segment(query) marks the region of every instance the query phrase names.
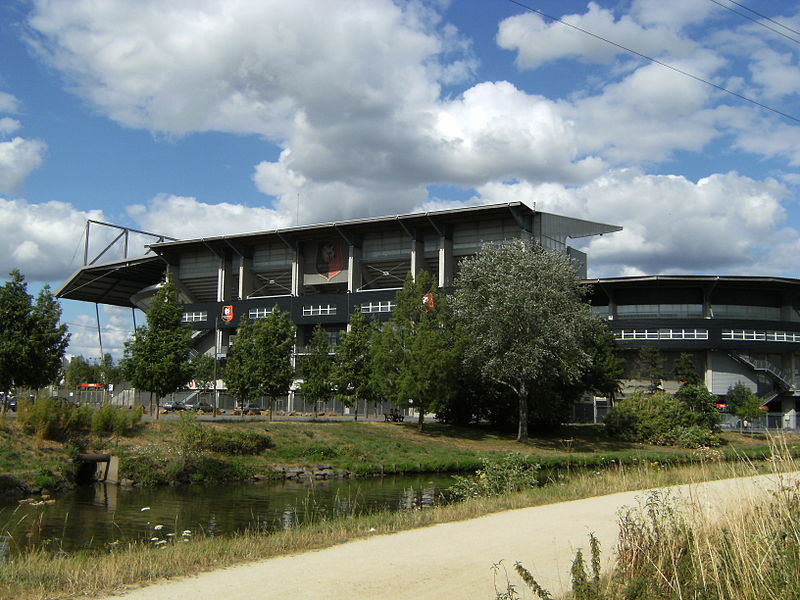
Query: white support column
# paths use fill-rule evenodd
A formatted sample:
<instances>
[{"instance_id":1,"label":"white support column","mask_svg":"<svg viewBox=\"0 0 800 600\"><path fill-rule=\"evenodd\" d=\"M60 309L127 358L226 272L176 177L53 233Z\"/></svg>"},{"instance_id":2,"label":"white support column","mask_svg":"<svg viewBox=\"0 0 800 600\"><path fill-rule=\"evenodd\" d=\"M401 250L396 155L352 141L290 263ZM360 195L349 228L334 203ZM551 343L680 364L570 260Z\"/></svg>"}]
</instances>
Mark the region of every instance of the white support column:
<instances>
[{"instance_id":1,"label":"white support column","mask_svg":"<svg viewBox=\"0 0 800 600\"><path fill-rule=\"evenodd\" d=\"M713 390L713 378L712 357L712 353L710 350L706 350L705 355L705 359L704 382L706 387L709 391Z\"/></svg>"},{"instance_id":2,"label":"white support column","mask_svg":"<svg viewBox=\"0 0 800 600\"><path fill-rule=\"evenodd\" d=\"M451 286L453 282L453 241L444 235L440 236L438 252L438 287L443 288Z\"/></svg>"},{"instance_id":3,"label":"white support column","mask_svg":"<svg viewBox=\"0 0 800 600\"><path fill-rule=\"evenodd\" d=\"M254 279L252 267L252 258L246 257L240 257L238 284L239 282L238 295L239 299L245 299L252 293L254 288L253 285Z\"/></svg>"},{"instance_id":4,"label":"white support column","mask_svg":"<svg viewBox=\"0 0 800 600\"><path fill-rule=\"evenodd\" d=\"M303 270L303 255L299 245L294 248L295 250L294 257L292 261L291 272L292 279L291 284L291 294L294 296L299 296L302 288Z\"/></svg>"},{"instance_id":5,"label":"white support column","mask_svg":"<svg viewBox=\"0 0 800 600\"><path fill-rule=\"evenodd\" d=\"M348 250L348 292L356 292L361 288L363 280L361 266L361 248L354 245L349 245Z\"/></svg>"},{"instance_id":6,"label":"white support column","mask_svg":"<svg viewBox=\"0 0 800 600\"><path fill-rule=\"evenodd\" d=\"M230 295L228 287L230 276L230 263L224 258L219 258L217 288L217 302L225 302L230 300Z\"/></svg>"},{"instance_id":7,"label":"white support column","mask_svg":"<svg viewBox=\"0 0 800 600\"><path fill-rule=\"evenodd\" d=\"M425 268L424 251L424 241L417 239L412 239L411 248L411 273L415 280L416 280L417 273Z\"/></svg>"}]
</instances>

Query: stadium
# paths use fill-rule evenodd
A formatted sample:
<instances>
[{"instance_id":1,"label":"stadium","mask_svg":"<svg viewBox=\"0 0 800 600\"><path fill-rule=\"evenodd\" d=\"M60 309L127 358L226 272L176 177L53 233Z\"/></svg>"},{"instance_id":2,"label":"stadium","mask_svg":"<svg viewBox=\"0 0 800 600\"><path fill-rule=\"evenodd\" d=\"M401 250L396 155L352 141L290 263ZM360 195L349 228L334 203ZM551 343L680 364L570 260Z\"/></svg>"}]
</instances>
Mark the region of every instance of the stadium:
<instances>
[{"instance_id":1,"label":"stadium","mask_svg":"<svg viewBox=\"0 0 800 600\"><path fill-rule=\"evenodd\" d=\"M518 202L355 220L183 240L95 222L95 231L111 226L120 233L92 258L88 223L84 264L55 293L60 298L146 310L159 284L167 275L177 286L184 306L184 319L192 328L195 351L224 359L242 318L259 318L276 307L288 312L298 328L296 352L301 354L316 324L323 325L334 345L354 310L385 320L394 308L394 297L408 274L427 269L444 289L451 289L462 258L477 253L484 244L524 238L573 258L587 286L592 310L608 319L625 359L630 383L635 386L635 355L642 346L659 347L666 360L666 372L679 353L690 352L710 391L721 396L739 380L756 392L769 409L769 426L796 429L796 382L800 383L800 280L784 278L716 276L653 276L587 280L587 255L569 245L570 240L614 233L621 227L542 212ZM129 236L151 236L145 255L128 257ZM102 260L114 246L122 246L122 257ZM293 409L291 393L284 408ZM593 402L594 417L599 409Z\"/></svg>"}]
</instances>

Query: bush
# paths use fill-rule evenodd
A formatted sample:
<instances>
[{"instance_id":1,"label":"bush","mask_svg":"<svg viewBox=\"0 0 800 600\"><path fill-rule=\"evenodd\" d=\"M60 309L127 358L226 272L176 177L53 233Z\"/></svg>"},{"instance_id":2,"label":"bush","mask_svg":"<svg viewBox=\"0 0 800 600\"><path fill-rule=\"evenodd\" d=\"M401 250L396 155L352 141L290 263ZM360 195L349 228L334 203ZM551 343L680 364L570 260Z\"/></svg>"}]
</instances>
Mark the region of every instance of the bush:
<instances>
[{"instance_id":1,"label":"bush","mask_svg":"<svg viewBox=\"0 0 800 600\"><path fill-rule=\"evenodd\" d=\"M618 402L604 419L606 429L610 436L627 441L644 442L659 445L675 445L693 448L701 446L719 446L719 438L709 428L718 418L718 414L692 406L678 395L674 396L665 392L657 392L652 394L638 393Z\"/></svg>"},{"instance_id":2,"label":"bush","mask_svg":"<svg viewBox=\"0 0 800 600\"><path fill-rule=\"evenodd\" d=\"M270 436L266 434L250 430L234 430L230 429L222 430L197 422L194 415L185 414L180 416L178 424L178 440L181 447L186 453L207 451L233 455L256 455L273 446Z\"/></svg>"},{"instance_id":3,"label":"bush","mask_svg":"<svg viewBox=\"0 0 800 600\"><path fill-rule=\"evenodd\" d=\"M132 409L112 406L108 404L104 404L95 410L91 419L91 429L94 433L101 434L108 434L123 435L131 431L139 422L141 418L141 411Z\"/></svg>"},{"instance_id":4,"label":"bush","mask_svg":"<svg viewBox=\"0 0 800 600\"><path fill-rule=\"evenodd\" d=\"M449 490L455 499L463 500L472 497L485 496L497 496L538 486L537 473L541 465L529 462L528 458L519 453L512 452L498 456L490 456L482 459L483 468L478 470L473 476L454 476L455 482Z\"/></svg>"},{"instance_id":5,"label":"bush","mask_svg":"<svg viewBox=\"0 0 800 600\"><path fill-rule=\"evenodd\" d=\"M59 478L49 470L45 469L41 469L34 477L32 483L34 487L51 490L55 489L60 482Z\"/></svg>"},{"instance_id":6,"label":"bush","mask_svg":"<svg viewBox=\"0 0 800 600\"><path fill-rule=\"evenodd\" d=\"M58 398L41 396L34 401L30 400L22 400L19 405L17 418L24 431L29 434L33 434L42 439L60 441L66 438L70 433L88 430L91 417L90 409L86 407L77 407Z\"/></svg>"}]
</instances>

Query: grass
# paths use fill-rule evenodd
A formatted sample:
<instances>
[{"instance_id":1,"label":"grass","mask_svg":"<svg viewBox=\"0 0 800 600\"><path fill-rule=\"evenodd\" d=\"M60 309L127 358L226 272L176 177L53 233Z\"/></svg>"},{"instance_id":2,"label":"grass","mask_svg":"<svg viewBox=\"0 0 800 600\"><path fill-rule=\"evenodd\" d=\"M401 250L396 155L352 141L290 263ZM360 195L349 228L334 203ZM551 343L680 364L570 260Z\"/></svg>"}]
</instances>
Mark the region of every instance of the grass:
<instances>
[{"instance_id":1,"label":"grass","mask_svg":"<svg viewBox=\"0 0 800 600\"><path fill-rule=\"evenodd\" d=\"M433 524L468 519L503 510L546 504L622 491L749 475L770 471L774 465L743 460L735 463L711 462L667 468L660 464L640 463L629 466L619 464L602 472L589 472L543 487L498 497L475 499L426 511L385 512L342 519L323 519L288 531L265 535L249 533L227 538L205 538L199 535L189 542L170 545L165 552L143 543L134 543L107 554L75 554L55 556L45 551L35 551L14 559L0 569L0 598L15 598L19 600L43 600L98 595L126 586L148 583L163 579L269 557L327 547L350 540L368 536L372 527L380 533L391 533Z\"/></svg>"}]
</instances>

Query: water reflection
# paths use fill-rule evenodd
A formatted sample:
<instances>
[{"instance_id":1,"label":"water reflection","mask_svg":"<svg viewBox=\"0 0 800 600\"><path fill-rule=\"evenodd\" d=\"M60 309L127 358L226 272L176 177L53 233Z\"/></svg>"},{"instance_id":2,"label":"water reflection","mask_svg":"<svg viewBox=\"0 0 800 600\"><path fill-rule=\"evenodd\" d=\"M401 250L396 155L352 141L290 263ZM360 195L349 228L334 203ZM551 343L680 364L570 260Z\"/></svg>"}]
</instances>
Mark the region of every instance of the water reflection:
<instances>
[{"instance_id":1,"label":"water reflection","mask_svg":"<svg viewBox=\"0 0 800 600\"><path fill-rule=\"evenodd\" d=\"M429 508L443 501L442 492L452 481L447 475L366 479L317 481L306 484L290 481L214 486L188 486L151 489L127 488L99 483L79 488L61 497L53 504L37 506L19 505L15 502L0 503L0 535L11 534L10 553L31 547L42 547L52 551L100 550L112 548L133 540L149 540L156 546L186 540L198 532L212 537L246 530L271 531L291 529L299 524L384 510L416 510Z\"/></svg>"}]
</instances>

